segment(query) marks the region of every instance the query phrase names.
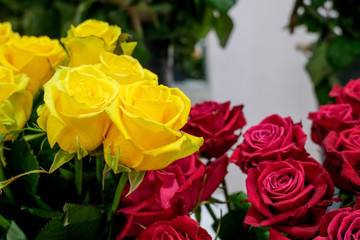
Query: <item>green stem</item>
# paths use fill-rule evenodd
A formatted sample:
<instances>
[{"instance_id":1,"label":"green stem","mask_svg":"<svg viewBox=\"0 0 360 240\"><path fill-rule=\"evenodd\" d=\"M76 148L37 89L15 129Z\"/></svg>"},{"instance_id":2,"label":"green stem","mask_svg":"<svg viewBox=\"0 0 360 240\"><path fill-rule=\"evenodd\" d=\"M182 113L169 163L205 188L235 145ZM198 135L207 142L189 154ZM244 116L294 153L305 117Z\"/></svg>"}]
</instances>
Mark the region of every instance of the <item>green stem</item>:
<instances>
[{"instance_id":1,"label":"green stem","mask_svg":"<svg viewBox=\"0 0 360 240\"><path fill-rule=\"evenodd\" d=\"M112 235L112 229L114 220L113 216L116 212L117 210L121 199L122 193L125 187L128 180L128 173L123 172L121 175L118 185L116 189L115 195L113 201L111 209L108 214L108 222L110 222L108 234L108 240L110 240Z\"/></svg>"},{"instance_id":2,"label":"green stem","mask_svg":"<svg viewBox=\"0 0 360 240\"><path fill-rule=\"evenodd\" d=\"M96 160L96 177L98 184L98 188L100 192L101 198L101 203L104 203L104 192L102 186L103 176L104 160L102 156L97 156L95 162Z\"/></svg>"},{"instance_id":3,"label":"green stem","mask_svg":"<svg viewBox=\"0 0 360 240\"><path fill-rule=\"evenodd\" d=\"M213 210L212 209L209 204L205 204L205 206L211 216L214 221L214 222L217 226L219 220L217 218Z\"/></svg>"},{"instance_id":4,"label":"green stem","mask_svg":"<svg viewBox=\"0 0 360 240\"><path fill-rule=\"evenodd\" d=\"M78 159L77 157L74 158L75 162L75 184L77 192L79 199L80 200L81 200L83 184L83 172L82 159Z\"/></svg>"},{"instance_id":5,"label":"green stem","mask_svg":"<svg viewBox=\"0 0 360 240\"><path fill-rule=\"evenodd\" d=\"M231 209L230 204L230 200L227 188L227 185L225 179L222 181L223 189L223 190L227 206L229 213Z\"/></svg>"},{"instance_id":6,"label":"green stem","mask_svg":"<svg viewBox=\"0 0 360 240\"><path fill-rule=\"evenodd\" d=\"M4 232L8 232L7 231L9 228L11 224L10 221L5 218L1 215L0 216L0 229L4 231Z\"/></svg>"},{"instance_id":7,"label":"green stem","mask_svg":"<svg viewBox=\"0 0 360 240\"><path fill-rule=\"evenodd\" d=\"M128 180L128 174L126 173L122 173L116 190L112 206L112 213L115 213L118 208L120 201L122 193L125 187Z\"/></svg>"}]
</instances>

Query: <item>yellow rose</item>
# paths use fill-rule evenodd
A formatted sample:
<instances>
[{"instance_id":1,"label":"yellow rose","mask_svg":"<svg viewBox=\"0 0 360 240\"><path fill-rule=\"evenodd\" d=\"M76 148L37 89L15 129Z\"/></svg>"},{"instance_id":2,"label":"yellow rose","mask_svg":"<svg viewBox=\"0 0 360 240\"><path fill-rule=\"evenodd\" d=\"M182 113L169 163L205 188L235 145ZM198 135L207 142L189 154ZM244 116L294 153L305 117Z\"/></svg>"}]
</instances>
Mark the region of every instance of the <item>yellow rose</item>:
<instances>
[{"instance_id":1,"label":"yellow rose","mask_svg":"<svg viewBox=\"0 0 360 240\"><path fill-rule=\"evenodd\" d=\"M138 60L130 56L126 55L118 55L111 53L107 52L103 52L100 56L100 69L108 75L110 76L121 84L128 84L133 83L138 81L151 80L157 82L158 78L156 74L142 67Z\"/></svg>"},{"instance_id":2,"label":"yellow rose","mask_svg":"<svg viewBox=\"0 0 360 240\"><path fill-rule=\"evenodd\" d=\"M0 66L0 134L4 134L8 132L13 130L17 130L21 129L29 118L32 108L33 98L30 92L25 89L30 80L25 74L21 74L15 75L12 70L3 66ZM6 139L8 140L10 136Z\"/></svg>"},{"instance_id":3,"label":"yellow rose","mask_svg":"<svg viewBox=\"0 0 360 240\"><path fill-rule=\"evenodd\" d=\"M22 36L24 37L10 39L4 46L0 47L0 65L2 65L10 68L17 73L24 73L30 77L30 82L27 87L33 95L37 92L41 86L51 78L55 67L63 62L66 56L64 49L61 46L58 40L52 40L45 36L40 37L28 36Z\"/></svg>"},{"instance_id":4,"label":"yellow rose","mask_svg":"<svg viewBox=\"0 0 360 240\"><path fill-rule=\"evenodd\" d=\"M105 159L108 165L114 169L119 164L139 171L161 169L178 159L185 157L197 151L203 142L203 139L179 131L187 121L188 115L191 107L190 100L179 89L158 85L153 81L141 81L131 84L121 86L119 98L111 106L107 111L112 122L105 139L104 144Z\"/></svg>"},{"instance_id":5,"label":"yellow rose","mask_svg":"<svg viewBox=\"0 0 360 240\"><path fill-rule=\"evenodd\" d=\"M104 135L108 127L108 116L105 111L118 95L119 89L119 84L114 80L110 78L93 65L85 65L74 68L61 67L57 70L53 78L44 85L44 105L38 109L38 125L47 132L49 142L52 147L57 142L63 150L74 153L81 149L87 151L91 151L101 146Z\"/></svg>"},{"instance_id":6,"label":"yellow rose","mask_svg":"<svg viewBox=\"0 0 360 240\"><path fill-rule=\"evenodd\" d=\"M12 38L18 38L20 37L18 33L14 33L12 30L12 27L10 22L2 22L4 23L0 23L0 43L1 45L6 43L7 42Z\"/></svg>"},{"instance_id":7,"label":"yellow rose","mask_svg":"<svg viewBox=\"0 0 360 240\"><path fill-rule=\"evenodd\" d=\"M70 58L69 66L79 66L85 64L95 64L99 62L99 57L102 51L108 51L113 52L117 44L118 39L121 34L121 28L117 26L110 26L108 23L96 20L91 19L83 22L76 27L72 26L68 32L66 38L62 38L61 41L63 43L69 54Z\"/></svg>"}]
</instances>

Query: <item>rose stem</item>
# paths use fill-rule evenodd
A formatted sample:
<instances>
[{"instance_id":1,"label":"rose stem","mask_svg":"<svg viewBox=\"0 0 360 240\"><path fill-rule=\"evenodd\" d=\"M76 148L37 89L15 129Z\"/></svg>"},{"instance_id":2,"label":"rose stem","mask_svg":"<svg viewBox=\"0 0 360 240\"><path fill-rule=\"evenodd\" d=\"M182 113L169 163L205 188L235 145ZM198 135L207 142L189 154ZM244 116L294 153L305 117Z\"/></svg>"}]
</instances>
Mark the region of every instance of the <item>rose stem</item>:
<instances>
[{"instance_id":1,"label":"rose stem","mask_svg":"<svg viewBox=\"0 0 360 240\"><path fill-rule=\"evenodd\" d=\"M126 173L122 173L115 193L114 200L112 206L112 213L115 213L118 208L120 201L121 196L124 188L127 182L128 178L128 174Z\"/></svg>"},{"instance_id":2,"label":"rose stem","mask_svg":"<svg viewBox=\"0 0 360 240\"><path fill-rule=\"evenodd\" d=\"M225 180L224 178L222 182L224 194L228 210L230 212L231 209L230 204L229 193L228 195L227 185Z\"/></svg>"},{"instance_id":3,"label":"rose stem","mask_svg":"<svg viewBox=\"0 0 360 240\"><path fill-rule=\"evenodd\" d=\"M10 222L5 218L1 215L0 216L0 230L1 228L4 232L8 232L6 231L8 230L10 226Z\"/></svg>"},{"instance_id":4,"label":"rose stem","mask_svg":"<svg viewBox=\"0 0 360 240\"><path fill-rule=\"evenodd\" d=\"M108 214L108 222L110 222L110 225L108 233L108 239L111 239L113 223L114 222L114 218L113 216L118 208L122 194L123 191L128 180L128 174L124 172L120 174L122 175L121 176L114 196L114 198L111 210Z\"/></svg>"},{"instance_id":5,"label":"rose stem","mask_svg":"<svg viewBox=\"0 0 360 240\"><path fill-rule=\"evenodd\" d=\"M215 224L217 225L218 224L218 220L213 210L210 206L209 204L205 204L205 206L209 213L213 219Z\"/></svg>"},{"instance_id":6,"label":"rose stem","mask_svg":"<svg viewBox=\"0 0 360 240\"><path fill-rule=\"evenodd\" d=\"M103 169L102 171L103 167L104 169L104 160L102 156L97 156L96 159L96 178L98 183L98 187L101 194L101 202L103 205L104 201L104 192L102 186Z\"/></svg>"},{"instance_id":7,"label":"rose stem","mask_svg":"<svg viewBox=\"0 0 360 240\"><path fill-rule=\"evenodd\" d=\"M75 157L75 184L77 192L80 201L81 199L82 194L83 180L83 172L82 159L78 159L76 155Z\"/></svg>"}]
</instances>

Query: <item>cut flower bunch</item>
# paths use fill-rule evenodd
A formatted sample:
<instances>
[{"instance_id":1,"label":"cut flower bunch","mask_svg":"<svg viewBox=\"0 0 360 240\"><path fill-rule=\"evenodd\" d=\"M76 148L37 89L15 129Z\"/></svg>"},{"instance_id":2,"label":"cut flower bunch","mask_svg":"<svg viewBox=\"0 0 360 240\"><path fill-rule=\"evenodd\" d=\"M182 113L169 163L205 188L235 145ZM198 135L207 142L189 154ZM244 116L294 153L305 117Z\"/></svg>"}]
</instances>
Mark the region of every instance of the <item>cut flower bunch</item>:
<instances>
[{"instance_id":1,"label":"cut flower bunch","mask_svg":"<svg viewBox=\"0 0 360 240\"><path fill-rule=\"evenodd\" d=\"M146 228L150 223L135 223L137 214L129 214L129 207L119 209L120 200L129 205L133 202L136 207L141 207L137 202L142 196L137 196L135 190L148 181L151 188L163 183L159 178L168 178L171 174L153 171L168 167L178 178L171 180L180 185L187 181L190 176L185 177L179 172L198 171L199 185L203 185L202 177L205 171L214 171L212 166L206 166L196 161L192 154L198 151L203 142L202 138L187 133L181 130L187 121L191 106L189 98L178 89L159 85L157 75L141 66L131 55L136 45L126 33L122 33L120 27L96 20L88 20L76 26L72 26L61 42L46 37L22 36L12 31L11 24L7 22L0 24L0 159L0 188L2 192L0 199L0 229L5 239L113 239L140 235L127 223ZM205 230L198 229L198 224L186 215L195 206L189 205L189 209L183 208L164 224L171 226L186 222L193 233L208 236ZM185 158L195 166L184 164L171 165L175 160ZM168 188L159 201L168 207ZM210 197L211 190L204 190L203 196ZM152 189L145 187L143 194ZM210 183L213 192L216 187Z\"/></svg>"},{"instance_id":2,"label":"cut flower bunch","mask_svg":"<svg viewBox=\"0 0 360 240\"><path fill-rule=\"evenodd\" d=\"M246 122L243 112L243 105L231 106L230 102L221 103L210 101L196 104L192 107L189 99L180 89L159 85L156 74L144 68L131 55L136 45L128 34L122 32L120 27L91 19L69 29L66 36L59 41L47 37L21 36L13 31L9 22L0 24L0 188L0 239L51 239L55 240L76 239L112 239L211 240L211 236L201 225L201 211L206 209L214 221L212 227L218 239L226 240L247 239L259 239L284 240L288 239L347 240L360 238L360 197L359 152L360 79L350 81L345 87L335 86L329 95L335 98L335 103L321 106L319 111L310 113L308 118L313 121L311 139L323 148L325 159L323 163L311 157L305 148L307 137L300 123L294 123L291 117L282 117L276 114L268 116L258 124L247 129L238 143ZM229 193L225 179L229 164L235 164L246 176L246 193ZM217 214L216 208L222 203L226 208L226 212Z\"/></svg>"}]
</instances>

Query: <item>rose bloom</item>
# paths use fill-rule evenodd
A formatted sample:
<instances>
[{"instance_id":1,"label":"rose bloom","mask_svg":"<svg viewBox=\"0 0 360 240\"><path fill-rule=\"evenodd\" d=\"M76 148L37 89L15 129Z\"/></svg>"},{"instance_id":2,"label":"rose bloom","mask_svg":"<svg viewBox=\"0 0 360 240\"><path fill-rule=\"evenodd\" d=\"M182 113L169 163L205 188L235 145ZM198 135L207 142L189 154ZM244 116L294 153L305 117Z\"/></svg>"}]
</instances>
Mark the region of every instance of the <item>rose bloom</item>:
<instances>
[{"instance_id":1,"label":"rose bloom","mask_svg":"<svg viewBox=\"0 0 360 240\"><path fill-rule=\"evenodd\" d=\"M25 74L14 74L12 70L6 67L0 66L0 134L4 134L8 132L13 130L17 130L21 129L29 118L31 113L33 98L30 92L26 88L30 80ZM8 140L12 137L8 135L7 140Z\"/></svg>"},{"instance_id":2,"label":"rose bloom","mask_svg":"<svg viewBox=\"0 0 360 240\"><path fill-rule=\"evenodd\" d=\"M317 237L314 238L314 240L330 240L334 239L339 240L351 240L360 239L360 209L354 210L351 208L341 208L339 209L331 210L324 215L320 223L320 229Z\"/></svg>"},{"instance_id":3,"label":"rose bloom","mask_svg":"<svg viewBox=\"0 0 360 240\"><path fill-rule=\"evenodd\" d=\"M121 34L121 28L114 25L110 25L106 22L90 19L81 23L75 27L71 25L70 29L68 30L66 38L62 38L61 41L64 45L70 57L69 66L79 66L85 64L95 64L99 62L99 58L100 54L104 51L113 52L117 44L118 39Z\"/></svg>"},{"instance_id":4,"label":"rose bloom","mask_svg":"<svg viewBox=\"0 0 360 240\"><path fill-rule=\"evenodd\" d=\"M189 216L185 215L183 216L179 216L171 220L165 221L158 221L154 223L142 232L135 240L169 240L167 239L176 240L211 240L211 236L207 233L205 229L199 227L199 223L189 217Z\"/></svg>"},{"instance_id":5,"label":"rose bloom","mask_svg":"<svg viewBox=\"0 0 360 240\"><path fill-rule=\"evenodd\" d=\"M226 102L221 104L213 101L208 101L200 104L197 104L191 108L189 119L183 130L196 136L203 137L204 139L204 143L200 150L201 155L209 159L213 157L217 158L226 153L237 141L239 137L239 134L235 134L235 131L241 129L246 123L242 110L243 109L243 105L236 106L230 109L230 102Z\"/></svg>"},{"instance_id":6,"label":"rose bloom","mask_svg":"<svg viewBox=\"0 0 360 240\"><path fill-rule=\"evenodd\" d=\"M244 142L237 146L231 157L231 161L236 163L244 173L247 173L250 168L255 168L260 161L270 160L279 161L291 157L299 159L308 155L304 148L307 136L303 131L300 123L293 123L291 117L283 118L275 114L266 118L257 125L250 128L243 134Z\"/></svg>"},{"instance_id":7,"label":"rose bloom","mask_svg":"<svg viewBox=\"0 0 360 240\"><path fill-rule=\"evenodd\" d=\"M57 70L55 74L51 80L44 85L44 100L45 104L38 109L39 116L38 121L39 126L47 132L48 139L51 146L58 143L62 149L70 153L74 153L78 151L79 146L86 151L91 151L101 146L103 140L109 124L109 119L106 110L119 94L119 84L114 80L110 78L101 71L96 66L90 65L85 65L74 68L63 67Z\"/></svg>"},{"instance_id":8,"label":"rose bloom","mask_svg":"<svg viewBox=\"0 0 360 240\"><path fill-rule=\"evenodd\" d=\"M360 78L355 80L351 80L343 87L342 87L336 84L333 88L329 94L329 96L334 97L337 104L338 103L349 103L352 107L354 111L354 113L358 116L360 116Z\"/></svg>"},{"instance_id":9,"label":"rose bloom","mask_svg":"<svg viewBox=\"0 0 360 240\"><path fill-rule=\"evenodd\" d=\"M59 65L62 64L66 57L66 54L64 50L61 46L58 40L52 40L45 36L40 37L28 36L22 36L24 37L10 39L4 46L0 47L0 65L2 65L11 68L16 73L24 73L31 78L27 88L33 95L38 91L40 87L52 77L54 69Z\"/></svg>"},{"instance_id":10,"label":"rose bloom","mask_svg":"<svg viewBox=\"0 0 360 240\"><path fill-rule=\"evenodd\" d=\"M359 119L353 114L353 110L350 104L330 104L328 105L320 106L319 111L310 113L308 117L312 122L311 133L311 137L314 142L321 145L321 141L325 138L329 131L333 130L339 132L347 128L354 126L359 123Z\"/></svg>"},{"instance_id":11,"label":"rose bloom","mask_svg":"<svg viewBox=\"0 0 360 240\"><path fill-rule=\"evenodd\" d=\"M129 84L140 81L149 80L157 82L158 80L158 76L152 72L146 69L141 66L137 59L127 55L117 55L113 53L107 52L102 52L100 56L100 68L103 72L111 77L121 84Z\"/></svg>"},{"instance_id":12,"label":"rose bloom","mask_svg":"<svg viewBox=\"0 0 360 240\"><path fill-rule=\"evenodd\" d=\"M360 158L360 126L355 126L355 127L345 130L339 133L332 131L326 137L323 142L323 148L325 152L326 158L323 165L329 172L334 182L335 186L341 189L351 192L360 192L360 175L359 177L360 168L359 164Z\"/></svg>"},{"instance_id":13,"label":"rose bloom","mask_svg":"<svg viewBox=\"0 0 360 240\"><path fill-rule=\"evenodd\" d=\"M2 22L4 23L0 23L0 45L2 45L9 41L12 38L20 38L19 34L12 31L12 27L10 22Z\"/></svg>"},{"instance_id":14,"label":"rose bloom","mask_svg":"<svg viewBox=\"0 0 360 240\"><path fill-rule=\"evenodd\" d=\"M161 169L178 159L188 156L197 151L203 143L203 139L178 130L183 127L187 120L191 105L189 100L183 92L176 88L170 88L160 85L153 81L141 81L135 83L121 86L118 99L110 107L107 111L112 121L111 125L104 141L104 145L105 159L109 166L116 171L118 164L137 170L137 171Z\"/></svg>"},{"instance_id":15,"label":"rose bloom","mask_svg":"<svg viewBox=\"0 0 360 240\"><path fill-rule=\"evenodd\" d=\"M146 172L144 179L136 190L130 194L122 197L118 213L124 214L126 219L126 223L121 230L117 238L118 239L128 236L134 236L139 234L144 229L140 225L147 227L160 219L170 219L176 216L185 214L192 211L198 202L207 200L217 188L224 178L227 172L228 159L225 155L207 165L203 164L198 158L196 154L190 156L176 161L161 171L150 171ZM124 194L128 193L129 186L124 190Z\"/></svg>"},{"instance_id":16,"label":"rose bloom","mask_svg":"<svg viewBox=\"0 0 360 240\"><path fill-rule=\"evenodd\" d=\"M320 217L325 213L326 209L330 202L334 193L334 188L330 177L326 170L315 160L310 158L305 161L298 161L290 158L283 161L268 161L260 162L256 168L249 169L248 175L246 181L248 200L251 204L244 221L245 224L257 227L264 226L272 227L276 230L287 234L296 239L310 238L318 231Z\"/></svg>"}]
</instances>

